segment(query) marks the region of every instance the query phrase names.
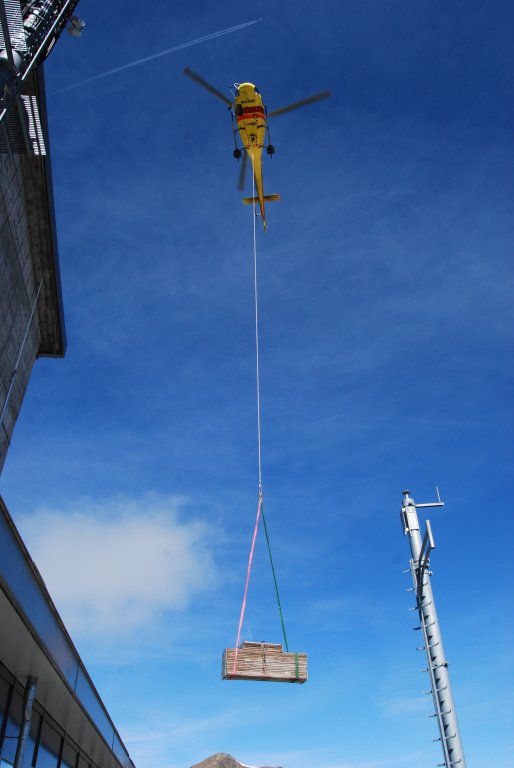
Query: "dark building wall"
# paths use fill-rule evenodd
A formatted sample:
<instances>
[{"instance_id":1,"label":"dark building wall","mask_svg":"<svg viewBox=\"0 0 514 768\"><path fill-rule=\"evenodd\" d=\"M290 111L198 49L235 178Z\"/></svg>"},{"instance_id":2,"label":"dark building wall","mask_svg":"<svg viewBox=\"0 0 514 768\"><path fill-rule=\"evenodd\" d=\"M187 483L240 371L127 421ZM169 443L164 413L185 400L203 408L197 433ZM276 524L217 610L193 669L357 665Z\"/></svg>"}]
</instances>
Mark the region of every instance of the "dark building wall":
<instances>
[{"instance_id":1,"label":"dark building wall","mask_svg":"<svg viewBox=\"0 0 514 768\"><path fill-rule=\"evenodd\" d=\"M13 431L35 361L38 356L63 356L65 351L65 338L57 245L55 231L52 186L43 74L41 68L27 79L26 91L37 100L42 131L44 155L32 155L14 152L16 137L12 129L7 130L7 124L0 124L3 139L0 155L0 410L2 417L0 428L0 472L4 464Z\"/></svg>"},{"instance_id":2,"label":"dark building wall","mask_svg":"<svg viewBox=\"0 0 514 768\"><path fill-rule=\"evenodd\" d=\"M29 238L21 156L2 154L0 158L0 373L0 405L3 411L0 438L0 470L4 463L11 437L40 344L39 321L37 313L28 327L37 288L35 284ZM27 328L28 332L18 369L15 374L16 364Z\"/></svg>"}]
</instances>

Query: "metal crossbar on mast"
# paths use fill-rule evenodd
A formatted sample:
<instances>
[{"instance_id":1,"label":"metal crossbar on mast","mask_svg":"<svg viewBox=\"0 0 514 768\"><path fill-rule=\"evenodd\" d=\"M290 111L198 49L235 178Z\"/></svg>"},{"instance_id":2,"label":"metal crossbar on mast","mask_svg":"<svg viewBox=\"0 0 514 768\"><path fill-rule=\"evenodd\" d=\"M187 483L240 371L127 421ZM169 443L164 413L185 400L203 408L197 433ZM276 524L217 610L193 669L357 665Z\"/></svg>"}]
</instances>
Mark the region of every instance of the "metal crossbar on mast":
<instances>
[{"instance_id":1,"label":"metal crossbar on mast","mask_svg":"<svg viewBox=\"0 0 514 768\"><path fill-rule=\"evenodd\" d=\"M451 687L446 657L430 579L430 553L435 547L430 521L426 520L426 530L423 540L421 536L417 508L424 507L439 507L444 505L442 501L426 504L415 504L408 491L403 491L404 497L401 510L401 518L404 535L408 535L411 550L410 571L413 582L412 590L416 597L416 606L412 609L417 611L420 624L415 629L421 631L424 644L416 649L426 652L428 666L426 670L429 675L431 686L430 692L433 699L435 714L430 716L436 718L440 735L438 739L441 743L445 763L438 764L446 768L458 767L466 768L466 764Z\"/></svg>"}]
</instances>

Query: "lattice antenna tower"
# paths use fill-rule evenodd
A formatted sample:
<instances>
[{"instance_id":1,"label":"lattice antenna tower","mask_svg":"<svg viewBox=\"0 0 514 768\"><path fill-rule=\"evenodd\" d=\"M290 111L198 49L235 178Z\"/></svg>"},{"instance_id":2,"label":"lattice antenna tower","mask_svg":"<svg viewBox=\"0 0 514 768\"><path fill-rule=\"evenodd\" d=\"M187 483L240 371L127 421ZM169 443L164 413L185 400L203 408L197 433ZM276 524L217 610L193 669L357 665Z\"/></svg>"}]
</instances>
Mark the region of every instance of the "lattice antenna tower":
<instances>
[{"instance_id":1,"label":"lattice antenna tower","mask_svg":"<svg viewBox=\"0 0 514 768\"><path fill-rule=\"evenodd\" d=\"M29 136L24 148L18 151L34 154L45 154L41 146L41 142L29 140L34 138L33 133L37 134L40 124L36 99L23 93L28 76L32 69L42 63L49 54L66 25L73 36L79 36L85 23L71 15L79 0L0 0L0 125L8 114L17 110L22 128Z\"/></svg>"},{"instance_id":2,"label":"lattice antenna tower","mask_svg":"<svg viewBox=\"0 0 514 768\"><path fill-rule=\"evenodd\" d=\"M427 694L432 695L435 713L429 717L436 717L439 729L439 737L433 741L441 741L444 762L437 765L447 768L455 766L466 768L466 764L451 687L446 657L431 584L430 555L435 546L430 521L426 519L426 529L422 540L417 512L417 508L438 507L444 506L437 491L438 502L422 504L416 504L410 496L410 491L402 491L404 496L400 513L404 535L408 536L411 550L410 569L406 573L411 573L413 585L409 590L414 592L417 604L410 610L418 612L419 624L415 629L421 632L423 643L417 650L426 652L428 667L422 671L428 672L431 686Z\"/></svg>"}]
</instances>

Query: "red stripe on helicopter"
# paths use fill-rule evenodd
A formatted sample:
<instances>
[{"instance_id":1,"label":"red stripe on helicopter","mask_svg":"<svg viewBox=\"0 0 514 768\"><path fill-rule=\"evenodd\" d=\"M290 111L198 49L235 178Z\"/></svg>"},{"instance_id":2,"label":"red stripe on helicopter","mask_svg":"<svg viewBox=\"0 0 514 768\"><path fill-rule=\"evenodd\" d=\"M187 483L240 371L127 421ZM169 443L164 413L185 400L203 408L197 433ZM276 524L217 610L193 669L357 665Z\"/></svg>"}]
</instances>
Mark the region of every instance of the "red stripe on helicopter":
<instances>
[{"instance_id":1,"label":"red stripe on helicopter","mask_svg":"<svg viewBox=\"0 0 514 768\"><path fill-rule=\"evenodd\" d=\"M264 118L265 112L263 107L259 106L255 106L253 107L249 107L243 108L243 111L241 115L237 115L237 120L238 122L242 120L254 118L260 118L258 117Z\"/></svg>"}]
</instances>

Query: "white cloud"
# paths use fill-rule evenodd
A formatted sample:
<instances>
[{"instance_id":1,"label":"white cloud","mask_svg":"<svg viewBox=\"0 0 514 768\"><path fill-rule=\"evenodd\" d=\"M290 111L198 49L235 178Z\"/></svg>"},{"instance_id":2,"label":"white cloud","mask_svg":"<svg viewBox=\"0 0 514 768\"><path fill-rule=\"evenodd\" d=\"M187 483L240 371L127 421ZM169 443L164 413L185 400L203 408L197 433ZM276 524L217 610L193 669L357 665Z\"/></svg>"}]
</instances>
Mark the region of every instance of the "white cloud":
<instances>
[{"instance_id":1,"label":"white cloud","mask_svg":"<svg viewBox=\"0 0 514 768\"><path fill-rule=\"evenodd\" d=\"M136 500L120 497L76 504L73 508L59 510L44 508L22 518L20 526L32 556L69 631L74 635L125 637L143 629L167 612L185 610L195 596L213 587L217 581L209 540L209 527L194 520L183 521L177 512L185 503L184 499L148 494Z\"/></svg>"},{"instance_id":2,"label":"white cloud","mask_svg":"<svg viewBox=\"0 0 514 768\"><path fill-rule=\"evenodd\" d=\"M156 725L145 718L143 726L124 726L125 742L136 765L158 766L168 768L194 764L202 761L217 751L227 751L246 768L257 766L276 766L303 768L397 768L423 764L427 756L424 751L356 757L352 754L336 759L332 753L338 749L282 750L267 751L262 749L234 747L228 746L234 740L224 732L225 726L248 719L251 714L245 709L234 707L221 712L210 718L184 720L177 725L170 727L170 721ZM212 738L205 738L206 733L218 733L214 744ZM184 753L188 755L185 759L178 756Z\"/></svg>"},{"instance_id":3,"label":"white cloud","mask_svg":"<svg viewBox=\"0 0 514 768\"><path fill-rule=\"evenodd\" d=\"M402 717L415 714L424 713L428 716L432 711L432 699L420 695L416 696L400 696L382 701L382 711L385 716L396 717Z\"/></svg>"}]
</instances>

